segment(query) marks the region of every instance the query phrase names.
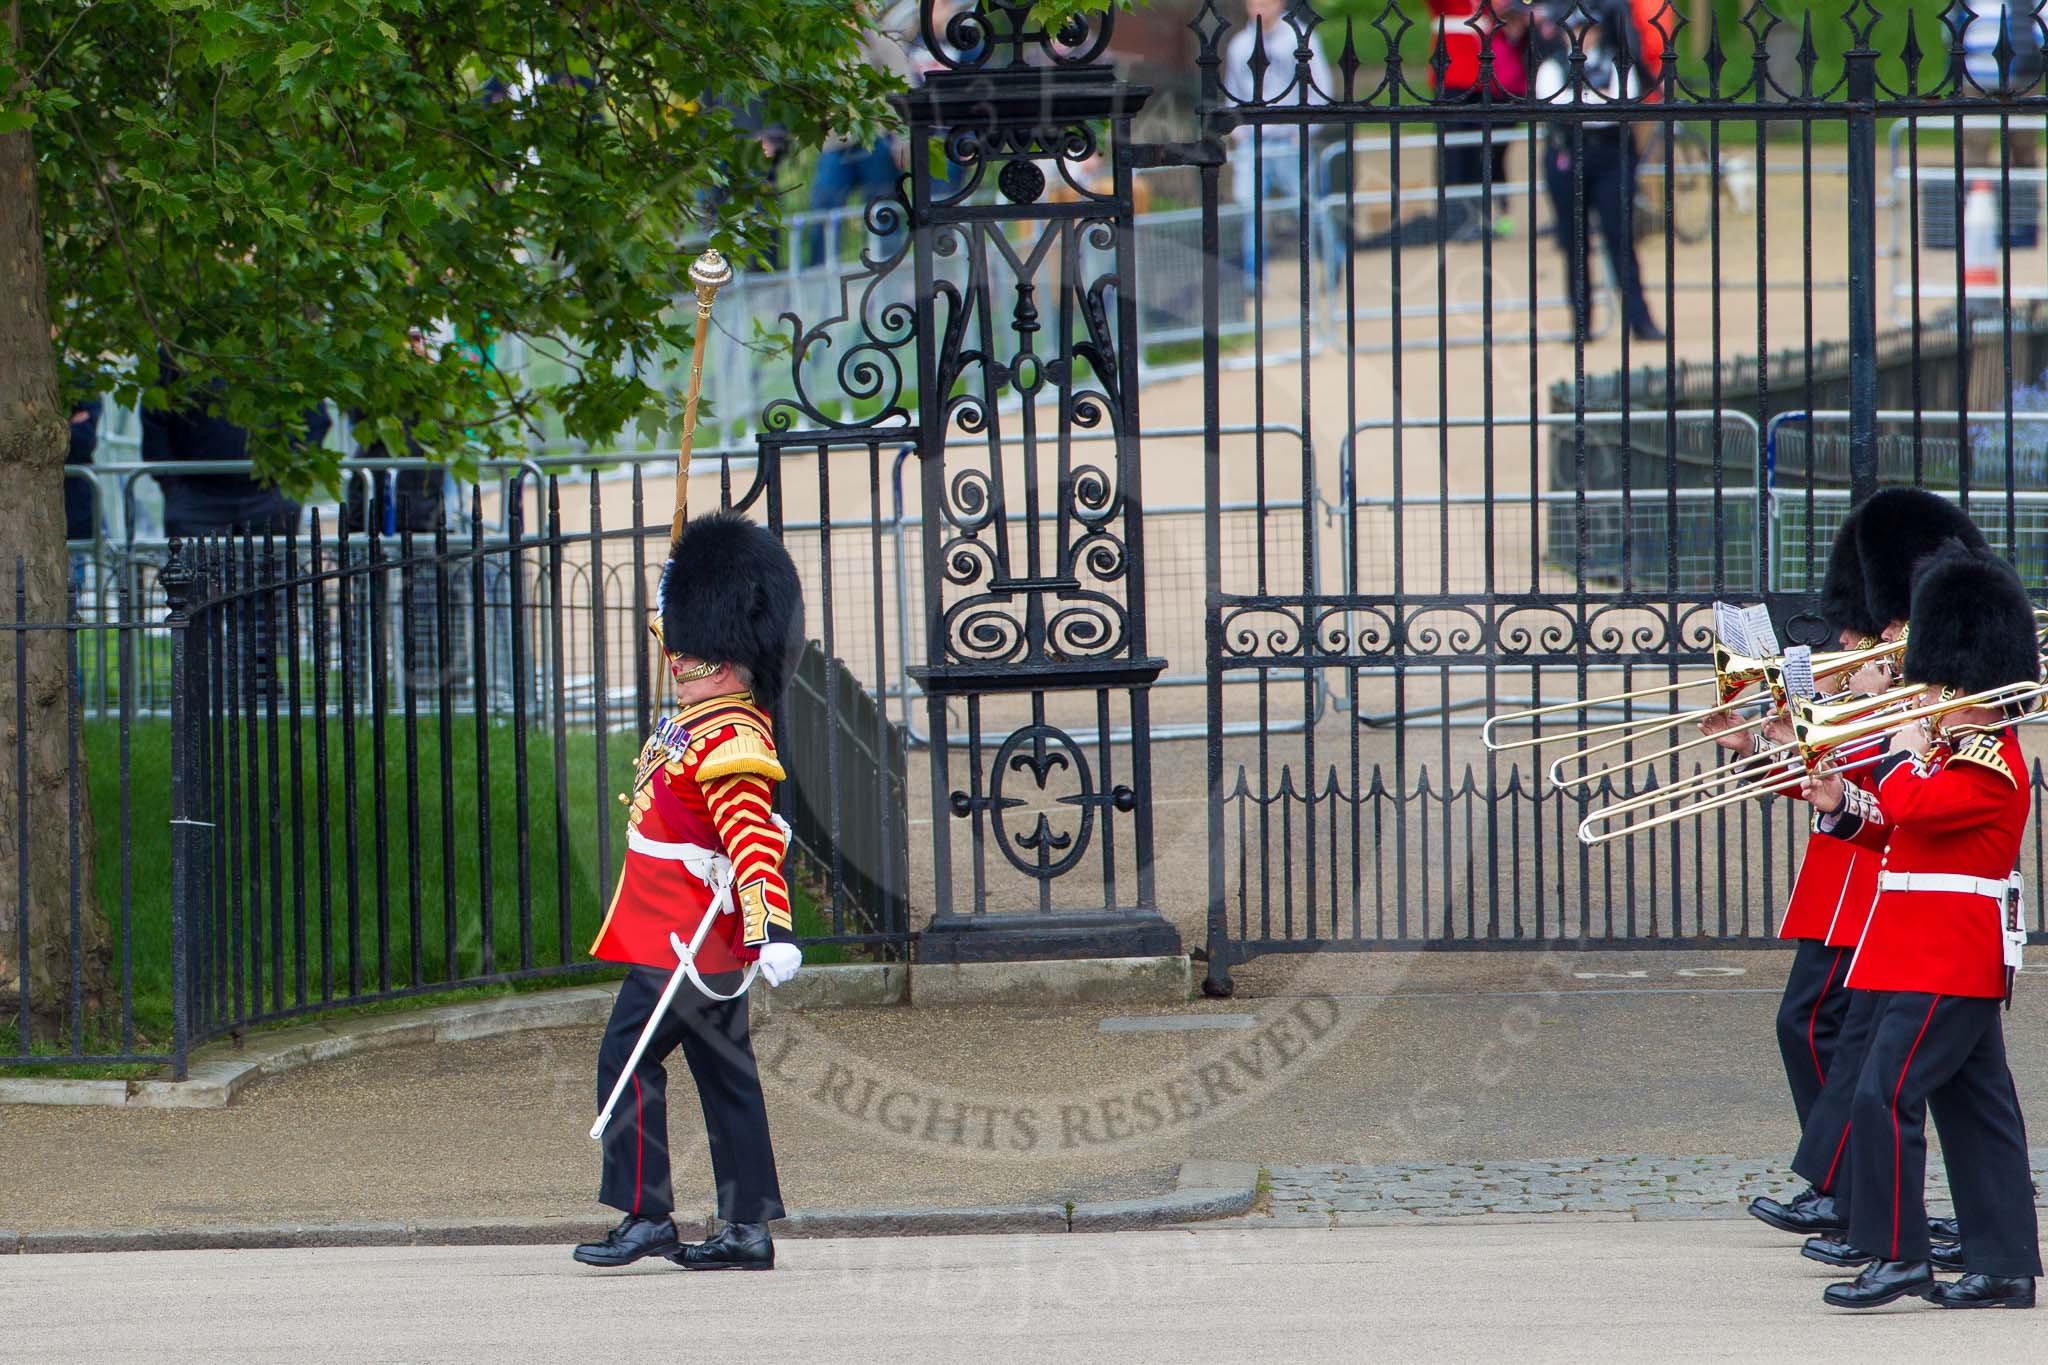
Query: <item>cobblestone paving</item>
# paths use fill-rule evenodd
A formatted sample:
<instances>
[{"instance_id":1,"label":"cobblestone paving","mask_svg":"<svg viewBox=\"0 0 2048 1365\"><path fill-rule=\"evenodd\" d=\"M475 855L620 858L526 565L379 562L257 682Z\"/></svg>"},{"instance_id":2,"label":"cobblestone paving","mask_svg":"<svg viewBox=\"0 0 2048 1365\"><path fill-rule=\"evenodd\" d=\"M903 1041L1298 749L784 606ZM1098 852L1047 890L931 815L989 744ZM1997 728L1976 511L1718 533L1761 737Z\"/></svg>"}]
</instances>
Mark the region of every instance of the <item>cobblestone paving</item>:
<instances>
[{"instance_id":1,"label":"cobblestone paving","mask_svg":"<svg viewBox=\"0 0 2048 1365\"><path fill-rule=\"evenodd\" d=\"M1593 1215L1640 1220L1736 1217L1758 1193L1788 1198L1803 1187L1789 1172L1790 1153L1754 1158L1630 1154L1511 1161L1274 1166L1269 1169L1272 1220L1282 1225L1346 1227L1491 1215ZM1930 1207L1945 1214L1950 1208L1946 1176L1938 1159L1929 1162L1927 1196ZM2032 1152L2037 1189L2048 1183L2048 1146Z\"/></svg>"}]
</instances>

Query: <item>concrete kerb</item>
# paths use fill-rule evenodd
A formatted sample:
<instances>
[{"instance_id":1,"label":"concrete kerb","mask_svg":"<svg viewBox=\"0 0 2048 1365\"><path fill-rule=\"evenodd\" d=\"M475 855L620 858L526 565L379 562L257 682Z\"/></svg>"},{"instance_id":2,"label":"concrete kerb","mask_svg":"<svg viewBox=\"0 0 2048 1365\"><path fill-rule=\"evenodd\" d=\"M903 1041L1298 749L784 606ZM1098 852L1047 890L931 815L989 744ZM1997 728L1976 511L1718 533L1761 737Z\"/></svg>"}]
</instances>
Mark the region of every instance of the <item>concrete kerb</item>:
<instances>
[{"instance_id":1,"label":"concrete kerb","mask_svg":"<svg viewBox=\"0 0 2048 1365\"><path fill-rule=\"evenodd\" d=\"M1192 990L1192 964L1186 955L972 963L919 963L911 970L910 999L918 1007L985 1005L1042 1005L1048 1002L1125 1005L1172 1005L1186 1003Z\"/></svg>"},{"instance_id":2,"label":"concrete kerb","mask_svg":"<svg viewBox=\"0 0 2048 1365\"><path fill-rule=\"evenodd\" d=\"M461 1041L535 1029L603 1026L617 987L609 983L481 1000L394 1015L312 1022L255 1036L242 1044L216 1043L195 1052L185 1081L0 1078L0 1104L76 1105L155 1108L225 1108L246 1085L311 1064L393 1047ZM757 982L749 1002L756 1021L779 1011L901 1005L939 1006L1068 1003L1171 1005L1187 1001L1193 976L1186 956L981 964L851 964L814 966L773 992Z\"/></svg>"},{"instance_id":3,"label":"concrete kerb","mask_svg":"<svg viewBox=\"0 0 2048 1365\"><path fill-rule=\"evenodd\" d=\"M225 1108L246 1085L310 1064L393 1047L470 1039L530 1029L603 1025L616 987L607 984L468 1002L405 1014L309 1023L253 1037L241 1046L226 1041L196 1052L185 1080L93 1081L0 1077L0 1104L90 1104L150 1108Z\"/></svg>"},{"instance_id":4,"label":"concrete kerb","mask_svg":"<svg viewBox=\"0 0 2048 1365\"><path fill-rule=\"evenodd\" d=\"M1250 1164L1201 1161L1184 1163L1175 1192L1147 1199L1082 1203L796 1211L776 1226L778 1239L1033 1233L1097 1232L1172 1226L1246 1213L1257 1199L1258 1168ZM492 1218L128 1229L72 1229L22 1234L0 1229L0 1255L220 1249L325 1248L355 1246L450 1246L566 1244L601 1238L613 1221L608 1217Z\"/></svg>"}]
</instances>

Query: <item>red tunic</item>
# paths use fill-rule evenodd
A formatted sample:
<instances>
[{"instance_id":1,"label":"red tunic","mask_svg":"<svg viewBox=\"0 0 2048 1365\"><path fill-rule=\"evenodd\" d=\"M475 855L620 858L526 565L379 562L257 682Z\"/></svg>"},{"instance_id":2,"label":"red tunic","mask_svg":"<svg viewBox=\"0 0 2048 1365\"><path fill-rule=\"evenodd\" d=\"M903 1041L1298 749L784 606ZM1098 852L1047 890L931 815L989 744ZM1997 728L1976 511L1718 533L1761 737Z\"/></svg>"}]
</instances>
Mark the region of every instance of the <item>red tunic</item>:
<instances>
[{"instance_id":1,"label":"red tunic","mask_svg":"<svg viewBox=\"0 0 2048 1365\"><path fill-rule=\"evenodd\" d=\"M1900 762L1876 782L1874 808L1837 825L1856 845L1881 851L1880 873L1930 873L2003 883L2013 870L2024 834L2030 799L2024 757L2012 728L1964 740L1952 755L1932 763ZM1850 987L2003 999L2006 992L2001 905L1990 896L1968 891L1880 888L1847 979Z\"/></svg>"},{"instance_id":2,"label":"red tunic","mask_svg":"<svg viewBox=\"0 0 2048 1365\"><path fill-rule=\"evenodd\" d=\"M1779 930L1782 938L1820 940L1831 946L1853 946L1857 941L1876 889L1879 858L1848 842L1824 837L1810 838Z\"/></svg>"},{"instance_id":3,"label":"red tunic","mask_svg":"<svg viewBox=\"0 0 2048 1365\"><path fill-rule=\"evenodd\" d=\"M1809 839L1781 925L1780 938L1819 940L1828 946L1853 947L1858 941L1876 892L1879 856L1843 839L1820 836ZM1870 780L1868 768L1847 774L1845 780L1867 788Z\"/></svg>"},{"instance_id":4,"label":"red tunic","mask_svg":"<svg viewBox=\"0 0 2048 1365\"><path fill-rule=\"evenodd\" d=\"M713 926L696 958L700 973L738 970L756 959L774 930L790 931L789 894L781 870L788 838L771 819L774 784L785 776L773 749L768 717L742 697L720 697L678 711L643 748L639 770L644 777L633 799L629 823L629 844L615 897L590 952L599 959L672 970L678 962L668 936L676 932L687 944L714 898L710 886L680 861L658 855L666 846L686 844L726 855L732 862L736 911Z\"/></svg>"}]
</instances>

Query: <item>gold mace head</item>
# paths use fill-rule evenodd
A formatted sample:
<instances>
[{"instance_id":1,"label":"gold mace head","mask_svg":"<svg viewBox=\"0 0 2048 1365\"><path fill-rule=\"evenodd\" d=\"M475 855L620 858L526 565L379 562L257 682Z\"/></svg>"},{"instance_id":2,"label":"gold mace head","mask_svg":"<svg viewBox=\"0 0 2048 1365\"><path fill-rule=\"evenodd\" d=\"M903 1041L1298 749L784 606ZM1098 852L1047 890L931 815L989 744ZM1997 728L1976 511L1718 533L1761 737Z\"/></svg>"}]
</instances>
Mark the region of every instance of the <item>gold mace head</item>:
<instances>
[{"instance_id":1,"label":"gold mace head","mask_svg":"<svg viewBox=\"0 0 2048 1365\"><path fill-rule=\"evenodd\" d=\"M707 250L690 266L689 275L696 290L700 307L709 309L718 291L733 279L733 269L716 248Z\"/></svg>"}]
</instances>

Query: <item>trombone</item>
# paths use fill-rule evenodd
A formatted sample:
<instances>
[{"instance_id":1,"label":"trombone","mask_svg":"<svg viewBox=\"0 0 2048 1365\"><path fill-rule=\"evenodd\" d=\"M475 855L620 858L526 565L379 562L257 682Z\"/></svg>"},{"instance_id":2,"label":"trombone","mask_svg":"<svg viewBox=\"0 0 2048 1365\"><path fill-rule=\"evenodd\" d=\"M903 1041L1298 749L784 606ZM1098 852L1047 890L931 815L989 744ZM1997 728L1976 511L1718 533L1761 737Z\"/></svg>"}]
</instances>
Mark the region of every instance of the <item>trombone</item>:
<instances>
[{"instance_id":1,"label":"trombone","mask_svg":"<svg viewBox=\"0 0 2048 1365\"><path fill-rule=\"evenodd\" d=\"M1633 732L1581 748L1552 760L1548 775L1553 784L1567 789L1587 785L1640 764L1662 759L1715 740L1721 734L1747 732L1767 723L1769 712L1713 735L1693 736L1661 750L1632 757L1625 762L1567 777L1564 766L1593 754L1633 744L1640 738L1633 729L1655 730L1676 727L1728 711L1738 703L1739 697L1696 712L1671 714L1624 723ZM1765 682L1778 709L1787 704L1782 657L1754 658L1729 654L1716 645L1716 676ZM1814 679L1848 675L1866 665L1903 653L1904 639L1860 649L1813 653L1812 666ZM1594 736L1595 729L1544 737L1543 742L1557 742ZM1524 747L1520 743L1500 747ZM1724 674L1723 661L1730 665Z\"/></svg>"},{"instance_id":2,"label":"trombone","mask_svg":"<svg viewBox=\"0 0 2048 1365\"><path fill-rule=\"evenodd\" d=\"M1634 755L1621 762L1586 770L1574 778L1565 775L1565 765L1592 754L1637 743L1635 735L1623 735L1550 760L1550 783L1569 792L1636 767L1712 743L1724 735L1743 735L1772 719L1772 709L1711 735L1693 735L1666 748ZM1905 649L1904 641L1892 641L1866 649L1838 649L1812 656L1812 674L1817 682L1824 677L1845 677L1864 665L1889 658ZM1783 710L1790 700L1784 679L1784 657L1756 660L1776 710ZM1674 716L1648 729L1671 729L1687 716ZM1723 705L1700 712L1700 719L1730 709Z\"/></svg>"},{"instance_id":3,"label":"trombone","mask_svg":"<svg viewBox=\"0 0 2048 1365\"><path fill-rule=\"evenodd\" d=\"M1737 785L1743 788L1742 798L1781 786L1788 774L1804 777L1805 768L1787 766L1798 761L1798 742L1794 741L1771 746L1755 754L1703 770L1665 786L1617 801L1589 815L1582 823L1581 831L1634 812L1721 789L1733 805ZM1925 689L1912 685L1879 694L1852 697L1834 702L1796 702L1802 713L1831 724L1842 724L1907 705Z\"/></svg>"},{"instance_id":4,"label":"trombone","mask_svg":"<svg viewBox=\"0 0 2048 1365\"><path fill-rule=\"evenodd\" d=\"M1839 773L1870 765L1882 757L1884 736L1904 725L1979 706L2022 707L2032 712L2048 694L2048 682L2008 684L1967 695L1942 695L1930 703L1912 704L1927 694L1927 685L1911 684L1875 696L1834 703L1795 701L1791 706L1795 739L1740 763L1699 776L1715 779L1707 782L1691 780L1608 807L1582 820L1578 836L1584 844L1596 845L1727 807L1802 781L1815 772ZM1608 829L1600 827L1616 818L1677 799L1682 800L1703 789L1712 793L1674 809ZM1980 730L1985 726L1963 726L1942 732L1943 741ZM1757 765L1767 765L1759 775Z\"/></svg>"},{"instance_id":5,"label":"trombone","mask_svg":"<svg viewBox=\"0 0 2048 1365\"><path fill-rule=\"evenodd\" d=\"M1717 641L1713 649L1713 675L1585 698L1559 702L1490 716L1482 727L1482 741L1489 750L1504 751L1634 729L1651 723L1657 715L1504 742L1495 739L1496 726L1526 724L1547 716L1679 692L1712 685L1717 687L1717 700L1714 706L1686 712L1662 713L1663 723L1673 725L1699 719L1732 703L1752 684L1763 680L1764 659L1739 654Z\"/></svg>"}]
</instances>

